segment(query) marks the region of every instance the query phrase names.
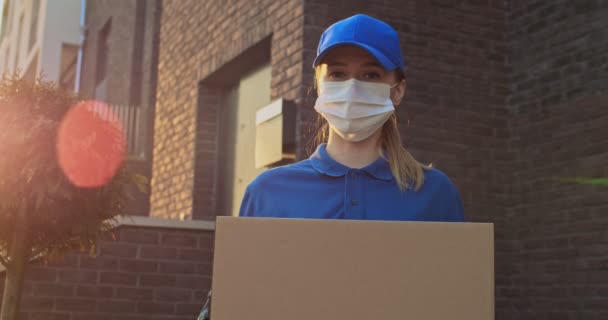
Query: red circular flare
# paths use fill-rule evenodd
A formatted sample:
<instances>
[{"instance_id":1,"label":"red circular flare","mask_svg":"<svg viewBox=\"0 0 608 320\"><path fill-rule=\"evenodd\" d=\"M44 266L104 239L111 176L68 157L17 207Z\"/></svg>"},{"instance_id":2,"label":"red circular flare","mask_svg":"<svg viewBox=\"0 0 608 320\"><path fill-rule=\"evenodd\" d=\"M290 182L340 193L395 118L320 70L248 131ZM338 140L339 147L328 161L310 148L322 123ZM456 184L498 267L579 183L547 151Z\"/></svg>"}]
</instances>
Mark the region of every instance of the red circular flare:
<instances>
[{"instance_id":1,"label":"red circular flare","mask_svg":"<svg viewBox=\"0 0 608 320\"><path fill-rule=\"evenodd\" d=\"M120 121L106 104L96 101L84 101L73 107L67 114L60 124L57 141L58 161L64 173L72 183L79 187L90 188L103 186L111 180L121 166L124 159L126 146L124 130Z\"/></svg>"}]
</instances>

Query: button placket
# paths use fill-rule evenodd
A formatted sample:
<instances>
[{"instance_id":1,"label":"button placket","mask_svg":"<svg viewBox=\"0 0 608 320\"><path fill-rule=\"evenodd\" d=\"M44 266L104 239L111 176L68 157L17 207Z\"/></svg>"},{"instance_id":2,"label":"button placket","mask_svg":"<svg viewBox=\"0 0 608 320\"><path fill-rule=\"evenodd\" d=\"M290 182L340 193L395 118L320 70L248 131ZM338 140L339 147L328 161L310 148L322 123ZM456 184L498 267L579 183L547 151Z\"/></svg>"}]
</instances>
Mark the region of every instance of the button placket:
<instances>
[{"instance_id":1,"label":"button placket","mask_svg":"<svg viewBox=\"0 0 608 320\"><path fill-rule=\"evenodd\" d=\"M361 184L364 182L360 173L354 171L350 171L346 176L346 189L345 210L348 218L355 219L364 219L364 209L361 204L362 194L363 189Z\"/></svg>"}]
</instances>

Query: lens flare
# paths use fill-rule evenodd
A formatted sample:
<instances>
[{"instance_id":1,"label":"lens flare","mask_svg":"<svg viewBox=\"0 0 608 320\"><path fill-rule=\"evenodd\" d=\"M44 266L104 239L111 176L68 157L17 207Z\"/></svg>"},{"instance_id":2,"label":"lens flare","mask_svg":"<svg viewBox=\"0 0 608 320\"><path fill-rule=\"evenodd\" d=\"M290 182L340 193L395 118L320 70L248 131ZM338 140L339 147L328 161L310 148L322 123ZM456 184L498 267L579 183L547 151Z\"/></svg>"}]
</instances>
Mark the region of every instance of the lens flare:
<instances>
[{"instance_id":1,"label":"lens flare","mask_svg":"<svg viewBox=\"0 0 608 320\"><path fill-rule=\"evenodd\" d=\"M108 183L114 176L124 160L126 148L125 134L120 120L111 109L105 103L89 100L80 103L71 108L62 121L59 128L57 140L57 154L59 163L65 175L76 186L86 188L93 188L102 186Z\"/></svg>"}]
</instances>

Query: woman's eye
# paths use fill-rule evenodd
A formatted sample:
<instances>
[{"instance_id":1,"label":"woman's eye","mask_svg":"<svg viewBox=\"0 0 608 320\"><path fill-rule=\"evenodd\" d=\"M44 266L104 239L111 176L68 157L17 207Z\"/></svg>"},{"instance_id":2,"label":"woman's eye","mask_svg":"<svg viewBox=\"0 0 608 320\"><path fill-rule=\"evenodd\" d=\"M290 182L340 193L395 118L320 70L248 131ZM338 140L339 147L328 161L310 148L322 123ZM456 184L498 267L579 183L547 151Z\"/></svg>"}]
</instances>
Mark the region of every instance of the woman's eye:
<instances>
[{"instance_id":1,"label":"woman's eye","mask_svg":"<svg viewBox=\"0 0 608 320\"><path fill-rule=\"evenodd\" d=\"M345 73L339 71L329 72L329 79L333 80L336 79L341 79L345 77Z\"/></svg>"},{"instance_id":2,"label":"woman's eye","mask_svg":"<svg viewBox=\"0 0 608 320\"><path fill-rule=\"evenodd\" d=\"M381 79L381 75L379 73L375 72L369 72L364 74L364 79L367 80L377 80Z\"/></svg>"}]
</instances>

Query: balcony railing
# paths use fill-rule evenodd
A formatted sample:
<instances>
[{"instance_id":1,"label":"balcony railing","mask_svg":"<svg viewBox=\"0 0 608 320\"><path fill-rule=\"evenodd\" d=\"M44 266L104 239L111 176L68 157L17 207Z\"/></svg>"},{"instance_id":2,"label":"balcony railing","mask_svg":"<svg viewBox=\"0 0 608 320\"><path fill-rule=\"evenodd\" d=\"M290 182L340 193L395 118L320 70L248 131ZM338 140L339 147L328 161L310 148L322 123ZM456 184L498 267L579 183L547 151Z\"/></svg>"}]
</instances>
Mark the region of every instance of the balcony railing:
<instances>
[{"instance_id":1,"label":"balcony railing","mask_svg":"<svg viewBox=\"0 0 608 320\"><path fill-rule=\"evenodd\" d=\"M146 128L145 124L147 119L146 116L146 109L137 106L121 105L108 105L108 109L105 104L98 104L93 107L96 112L101 115L102 118L109 119L113 116L117 117L121 121L123 128L127 144L127 155L128 159L137 160L145 160L146 158Z\"/></svg>"},{"instance_id":2,"label":"balcony railing","mask_svg":"<svg viewBox=\"0 0 608 320\"><path fill-rule=\"evenodd\" d=\"M122 121L127 143L128 156L135 159L144 160L145 156L146 126L144 125L145 121L145 110L147 110L137 106L119 106L115 105L111 107L113 111L118 117Z\"/></svg>"}]
</instances>

